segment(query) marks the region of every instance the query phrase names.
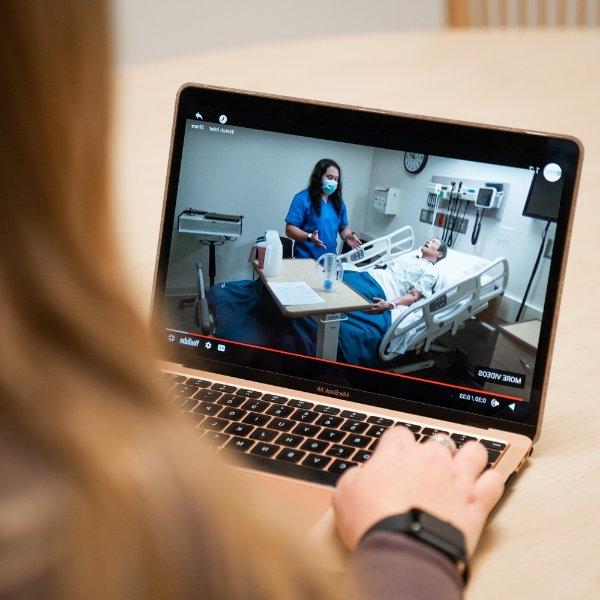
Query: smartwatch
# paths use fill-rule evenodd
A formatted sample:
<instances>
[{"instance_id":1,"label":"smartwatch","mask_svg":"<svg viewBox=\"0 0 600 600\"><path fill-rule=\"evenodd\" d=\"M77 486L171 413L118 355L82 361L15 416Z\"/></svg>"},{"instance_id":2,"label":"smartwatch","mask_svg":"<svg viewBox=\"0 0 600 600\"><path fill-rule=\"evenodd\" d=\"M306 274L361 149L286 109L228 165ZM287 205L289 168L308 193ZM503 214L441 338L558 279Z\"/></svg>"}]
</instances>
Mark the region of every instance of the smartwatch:
<instances>
[{"instance_id":1,"label":"smartwatch","mask_svg":"<svg viewBox=\"0 0 600 600\"><path fill-rule=\"evenodd\" d=\"M377 531L386 531L403 534L420 541L438 550L455 563L466 585L469 573L468 556L464 536L461 531L448 522L439 519L419 509L412 509L405 513L384 518L371 527L364 535L362 539L372 532Z\"/></svg>"}]
</instances>

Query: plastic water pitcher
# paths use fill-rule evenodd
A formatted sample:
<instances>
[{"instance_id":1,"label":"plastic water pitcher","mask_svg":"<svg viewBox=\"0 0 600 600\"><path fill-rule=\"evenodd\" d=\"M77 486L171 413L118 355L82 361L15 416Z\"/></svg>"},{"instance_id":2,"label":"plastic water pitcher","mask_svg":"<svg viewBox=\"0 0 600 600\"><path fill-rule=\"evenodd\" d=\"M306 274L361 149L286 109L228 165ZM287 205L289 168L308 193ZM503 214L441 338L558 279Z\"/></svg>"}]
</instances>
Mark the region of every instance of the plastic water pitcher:
<instances>
[{"instance_id":1,"label":"plastic water pitcher","mask_svg":"<svg viewBox=\"0 0 600 600\"><path fill-rule=\"evenodd\" d=\"M323 291L336 291L338 283L343 277L343 264L339 258L333 253L324 253L317 261L317 268L321 271L323 279Z\"/></svg>"},{"instance_id":2,"label":"plastic water pitcher","mask_svg":"<svg viewBox=\"0 0 600 600\"><path fill-rule=\"evenodd\" d=\"M268 277L273 277L278 275L282 272L283 249L279 235L276 231L271 230L267 230L265 235L266 243L265 256L263 270L264 274Z\"/></svg>"}]
</instances>

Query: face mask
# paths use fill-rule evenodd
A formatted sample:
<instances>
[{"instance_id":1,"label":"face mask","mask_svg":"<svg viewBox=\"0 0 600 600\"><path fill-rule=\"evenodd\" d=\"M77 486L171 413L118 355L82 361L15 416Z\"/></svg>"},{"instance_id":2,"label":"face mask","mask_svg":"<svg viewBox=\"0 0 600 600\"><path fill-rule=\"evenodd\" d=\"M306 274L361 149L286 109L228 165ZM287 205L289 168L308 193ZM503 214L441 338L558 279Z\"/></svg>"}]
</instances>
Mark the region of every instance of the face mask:
<instances>
[{"instance_id":1,"label":"face mask","mask_svg":"<svg viewBox=\"0 0 600 600\"><path fill-rule=\"evenodd\" d=\"M326 179L322 179L322 188L324 192L327 196L329 196L335 192L337 188L338 184L335 180Z\"/></svg>"}]
</instances>

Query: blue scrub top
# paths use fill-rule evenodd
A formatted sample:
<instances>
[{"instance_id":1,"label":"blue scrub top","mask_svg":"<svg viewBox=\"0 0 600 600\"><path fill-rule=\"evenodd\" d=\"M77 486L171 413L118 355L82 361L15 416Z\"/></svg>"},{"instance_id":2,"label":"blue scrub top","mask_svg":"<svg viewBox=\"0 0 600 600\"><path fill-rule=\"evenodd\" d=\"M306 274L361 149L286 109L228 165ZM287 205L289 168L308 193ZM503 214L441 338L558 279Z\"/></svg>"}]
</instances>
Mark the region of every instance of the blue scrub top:
<instances>
[{"instance_id":1,"label":"blue scrub top","mask_svg":"<svg viewBox=\"0 0 600 600\"><path fill-rule=\"evenodd\" d=\"M342 200L340 214L336 212L332 202L321 200L321 212L318 216L314 210L311 203L308 189L304 189L294 196L287 215L284 221L309 233L318 230L319 239L327 246L323 249L310 242L294 242L294 256L298 258L311 258L316 259L326 252L336 253L338 232L348 225L347 213L345 204Z\"/></svg>"}]
</instances>

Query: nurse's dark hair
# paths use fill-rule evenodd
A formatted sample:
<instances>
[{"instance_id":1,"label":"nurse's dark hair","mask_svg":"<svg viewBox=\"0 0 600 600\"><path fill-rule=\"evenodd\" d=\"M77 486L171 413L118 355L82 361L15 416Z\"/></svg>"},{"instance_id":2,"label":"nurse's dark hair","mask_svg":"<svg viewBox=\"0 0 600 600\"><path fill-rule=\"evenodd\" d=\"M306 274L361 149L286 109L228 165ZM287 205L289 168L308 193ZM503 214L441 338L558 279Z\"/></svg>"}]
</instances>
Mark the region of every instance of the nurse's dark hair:
<instances>
[{"instance_id":1,"label":"nurse's dark hair","mask_svg":"<svg viewBox=\"0 0 600 600\"><path fill-rule=\"evenodd\" d=\"M312 207L316 214L320 215L321 210L322 186L322 179L328 168L332 166L338 170L339 176L337 190L328 197L332 202L335 210L338 214L341 212L342 202L342 172L340 166L333 159L323 158L316 163L310 177L308 189Z\"/></svg>"}]
</instances>

